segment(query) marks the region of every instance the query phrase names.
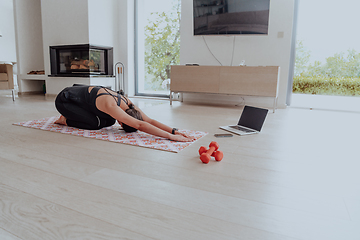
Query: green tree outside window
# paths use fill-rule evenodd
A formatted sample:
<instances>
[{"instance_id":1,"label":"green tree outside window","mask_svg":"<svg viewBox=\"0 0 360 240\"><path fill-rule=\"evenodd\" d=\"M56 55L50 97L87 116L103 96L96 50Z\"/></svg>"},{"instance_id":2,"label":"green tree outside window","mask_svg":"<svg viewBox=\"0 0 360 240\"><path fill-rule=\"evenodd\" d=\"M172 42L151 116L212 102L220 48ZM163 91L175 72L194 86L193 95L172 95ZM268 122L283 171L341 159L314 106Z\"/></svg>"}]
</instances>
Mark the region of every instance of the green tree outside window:
<instances>
[{"instance_id":1,"label":"green tree outside window","mask_svg":"<svg viewBox=\"0 0 360 240\"><path fill-rule=\"evenodd\" d=\"M164 90L164 81L170 79L170 73L171 65L176 65L180 64L180 14L181 0L173 0L173 8L171 12L166 12L158 13L160 12L151 13L151 19L148 19L149 24L145 26L145 89L157 91L160 90Z\"/></svg>"},{"instance_id":2,"label":"green tree outside window","mask_svg":"<svg viewBox=\"0 0 360 240\"><path fill-rule=\"evenodd\" d=\"M358 53L353 49L349 49L347 54L341 53L337 53L330 57L326 58L325 64L319 61L315 61L313 64L309 63L311 52L306 49L302 41L297 41L296 50L295 68L294 72L293 87L293 92L296 93L317 94L330 95L355 96L360 96L360 53Z\"/></svg>"}]
</instances>

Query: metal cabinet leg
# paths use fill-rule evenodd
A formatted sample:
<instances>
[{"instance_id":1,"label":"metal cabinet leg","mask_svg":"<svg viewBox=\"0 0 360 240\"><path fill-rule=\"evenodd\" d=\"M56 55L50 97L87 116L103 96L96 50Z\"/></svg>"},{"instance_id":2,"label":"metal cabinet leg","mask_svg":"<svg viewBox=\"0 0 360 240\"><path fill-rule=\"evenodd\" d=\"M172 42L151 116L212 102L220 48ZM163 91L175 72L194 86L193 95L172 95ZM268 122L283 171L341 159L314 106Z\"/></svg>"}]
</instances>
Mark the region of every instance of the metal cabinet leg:
<instances>
[{"instance_id":1,"label":"metal cabinet leg","mask_svg":"<svg viewBox=\"0 0 360 240\"><path fill-rule=\"evenodd\" d=\"M274 98L273 112L274 114L276 109L277 103L277 97Z\"/></svg>"}]
</instances>

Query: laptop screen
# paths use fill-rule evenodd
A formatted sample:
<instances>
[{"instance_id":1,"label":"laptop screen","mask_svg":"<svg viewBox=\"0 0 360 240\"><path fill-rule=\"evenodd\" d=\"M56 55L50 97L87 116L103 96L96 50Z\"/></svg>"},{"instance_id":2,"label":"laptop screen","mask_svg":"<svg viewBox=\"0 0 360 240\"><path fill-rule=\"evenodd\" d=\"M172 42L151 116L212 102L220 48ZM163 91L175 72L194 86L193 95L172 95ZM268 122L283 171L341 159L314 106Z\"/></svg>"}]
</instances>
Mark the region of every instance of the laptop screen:
<instances>
[{"instance_id":1,"label":"laptop screen","mask_svg":"<svg viewBox=\"0 0 360 240\"><path fill-rule=\"evenodd\" d=\"M244 126L255 130L260 131L262 127L268 112L268 109L265 109L248 106L245 106L240 118L238 125Z\"/></svg>"}]
</instances>

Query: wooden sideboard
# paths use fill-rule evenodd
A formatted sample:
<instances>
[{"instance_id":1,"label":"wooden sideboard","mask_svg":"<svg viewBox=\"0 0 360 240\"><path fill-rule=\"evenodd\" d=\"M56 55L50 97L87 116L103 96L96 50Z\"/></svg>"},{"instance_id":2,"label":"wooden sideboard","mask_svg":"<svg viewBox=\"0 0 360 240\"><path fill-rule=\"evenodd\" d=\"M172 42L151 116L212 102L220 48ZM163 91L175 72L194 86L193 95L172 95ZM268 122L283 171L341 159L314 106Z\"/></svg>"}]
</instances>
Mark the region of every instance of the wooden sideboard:
<instances>
[{"instance_id":1,"label":"wooden sideboard","mask_svg":"<svg viewBox=\"0 0 360 240\"><path fill-rule=\"evenodd\" d=\"M173 65L171 68L170 95L170 104L172 104L172 93L206 93L223 94L249 96L253 96L270 97L274 98L274 112L277 104L279 76L280 70L279 66L195 66Z\"/></svg>"}]
</instances>

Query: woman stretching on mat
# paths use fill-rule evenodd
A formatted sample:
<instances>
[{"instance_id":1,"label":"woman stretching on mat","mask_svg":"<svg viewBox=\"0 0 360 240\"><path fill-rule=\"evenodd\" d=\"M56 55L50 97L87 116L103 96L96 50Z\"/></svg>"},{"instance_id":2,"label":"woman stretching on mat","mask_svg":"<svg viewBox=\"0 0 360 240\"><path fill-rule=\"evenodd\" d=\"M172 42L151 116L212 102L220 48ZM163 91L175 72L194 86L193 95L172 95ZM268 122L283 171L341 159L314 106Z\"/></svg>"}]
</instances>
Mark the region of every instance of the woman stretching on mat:
<instances>
[{"instance_id":1,"label":"woman stretching on mat","mask_svg":"<svg viewBox=\"0 0 360 240\"><path fill-rule=\"evenodd\" d=\"M172 128L155 120L150 118L146 115L126 97L107 88L98 86L79 85L75 84L71 87L67 87L58 94L55 101L55 105L61 116L55 123L83 129L96 130L113 125L117 120L126 132L134 132L138 130L157 136L176 141L186 142L195 140L194 138L178 131L176 128Z\"/></svg>"}]
</instances>

